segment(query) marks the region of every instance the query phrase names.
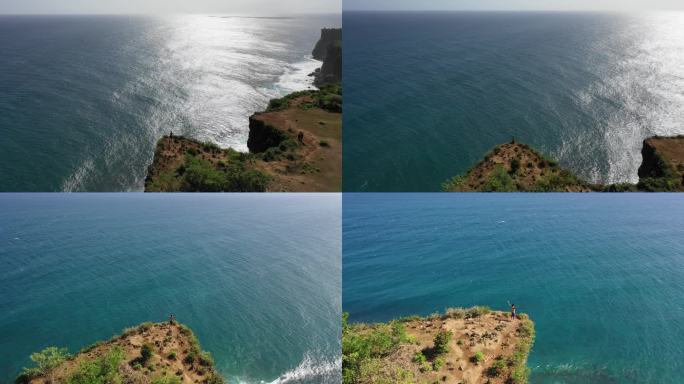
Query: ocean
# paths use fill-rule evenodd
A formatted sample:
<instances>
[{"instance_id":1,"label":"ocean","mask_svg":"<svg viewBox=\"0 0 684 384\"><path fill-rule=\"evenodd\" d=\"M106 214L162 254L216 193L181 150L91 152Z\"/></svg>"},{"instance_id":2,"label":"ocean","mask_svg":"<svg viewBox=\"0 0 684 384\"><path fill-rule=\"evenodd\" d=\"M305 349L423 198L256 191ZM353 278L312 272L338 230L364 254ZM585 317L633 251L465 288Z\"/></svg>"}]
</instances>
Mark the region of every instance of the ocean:
<instances>
[{"instance_id":1,"label":"ocean","mask_svg":"<svg viewBox=\"0 0 684 384\"><path fill-rule=\"evenodd\" d=\"M269 99L314 86L309 74L322 64L311 58L311 52L320 35L320 28L341 25L340 15L277 17L254 17L188 15L176 16L0 16L0 136L0 191L137 191L143 189L147 166L152 162L156 141L171 132L247 152L248 116L267 107Z\"/></svg>"},{"instance_id":2,"label":"ocean","mask_svg":"<svg viewBox=\"0 0 684 384\"><path fill-rule=\"evenodd\" d=\"M484 305L500 310L508 310L508 300L530 315L536 326L537 338L528 361L532 371L530 384L612 384L681 383L684 351L684 197L676 194L424 194L344 194L343 202L343 310L350 313L350 321L376 322L413 314L427 315L450 307Z\"/></svg>"},{"instance_id":3,"label":"ocean","mask_svg":"<svg viewBox=\"0 0 684 384\"><path fill-rule=\"evenodd\" d=\"M341 196L337 194L0 194L0 379L0 383L11 383L22 366L30 366L29 354L49 346L67 346L71 352L119 333L125 328L147 321L165 321L170 313L193 329L204 349L212 353L218 370L232 383L259 383L338 384L340 380L341 288Z\"/></svg>"},{"instance_id":4,"label":"ocean","mask_svg":"<svg viewBox=\"0 0 684 384\"><path fill-rule=\"evenodd\" d=\"M643 139L653 135L684 134L684 12L668 12L631 14L552 12L345 12L343 16L345 49L344 58L345 94L344 129L344 191L437 191L445 179L465 172L483 158L492 147L515 138L539 149L588 181L605 183L637 182Z\"/></svg>"}]
</instances>

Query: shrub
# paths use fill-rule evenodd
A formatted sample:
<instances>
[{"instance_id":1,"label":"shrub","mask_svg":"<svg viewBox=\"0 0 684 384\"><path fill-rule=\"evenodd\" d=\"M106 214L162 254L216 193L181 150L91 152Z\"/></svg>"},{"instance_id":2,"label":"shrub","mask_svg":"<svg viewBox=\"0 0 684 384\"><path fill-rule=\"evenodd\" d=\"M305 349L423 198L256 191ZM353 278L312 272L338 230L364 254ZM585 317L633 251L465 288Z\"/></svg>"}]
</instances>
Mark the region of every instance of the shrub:
<instances>
[{"instance_id":1,"label":"shrub","mask_svg":"<svg viewBox=\"0 0 684 384\"><path fill-rule=\"evenodd\" d=\"M422 352L418 351L420 352L416 352L413 359L415 363L421 364L427 361L426 357L425 356Z\"/></svg>"},{"instance_id":2,"label":"shrub","mask_svg":"<svg viewBox=\"0 0 684 384\"><path fill-rule=\"evenodd\" d=\"M435 353L439 355L449 353L449 348L448 344L454 334L450 331L442 331L444 330L438 332L435 336L433 341L434 343L434 349Z\"/></svg>"},{"instance_id":3,"label":"shrub","mask_svg":"<svg viewBox=\"0 0 684 384\"><path fill-rule=\"evenodd\" d=\"M184 359L184 363L191 365L195 363L196 357L195 351L192 350L188 352L188 353Z\"/></svg>"},{"instance_id":4,"label":"shrub","mask_svg":"<svg viewBox=\"0 0 684 384\"><path fill-rule=\"evenodd\" d=\"M433 369L434 371L438 371L443 367L445 363L444 359L440 358L436 358L433 363Z\"/></svg>"},{"instance_id":5,"label":"shrub","mask_svg":"<svg viewBox=\"0 0 684 384\"><path fill-rule=\"evenodd\" d=\"M212 357L210 353L208 352L201 352L198 357L198 361L200 365L205 366L213 366L214 362Z\"/></svg>"},{"instance_id":6,"label":"shrub","mask_svg":"<svg viewBox=\"0 0 684 384\"><path fill-rule=\"evenodd\" d=\"M151 358L153 354L153 352L152 347L148 344L143 344L141 348L140 356L137 360L143 365L147 364Z\"/></svg>"},{"instance_id":7,"label":"shrub","mask_svg":"<svg viewBox=\"0 0 684 384\"><path fill-rule=\"evenodd\" d=\"M170 354L169 352L168 359L172 360L176 360L177 358L177 353L174 351L173 350Z\"/></svg>"},{"instance_id":8,"label":"shrub","mask_svg":"<svg viewBox=\"0 0 684 384\"><path fill-rule=\"evenodd\" d=\"M485 306L476 306L470 308L466 310L466 318L476 318L490 313L491 312L490 308L489 308Z\"/></svg>"},{"instance_id":9,"label":"shrub","mask_svg":"<svg viewBox=\"0 0 684 384\"><path fill-rule=\"evenodd\" d=\"M461 319L465 317L466 313L466 310L462 308L448 308L445 312L445 318Z\"/></svg>"},{"instance_id":10,"label":"shrub","mask_svg":"<svg viewBox=\"0 0 684 384\"><path fill-rule=\"evenodd\" d=\"M520 160L517 158L515 158L511 160L510 167L510 173L515 175L520 168Z\"/></svg>"},{"instance_id":11,"label":"shrub","mask_svg":"<svg viewBox=\"0 0 684 384\"><path fill-rule=\"evenodd\" d=\"M513 192L517 190L516 184L509 174L502 165L498 165L492 172L480 188L480 192Z\"/></svg>"},{"instance_id":12,"label":"shrub","mask_svg":"<svg viewBox=\"0 0 684 384\"><path fill-rule=\"evenodd\" d=\"M507 369L507 365L503 358L501 357L497 357L497 358L490 368L488 368L486 372L487 376L492 377L499 377L504 375Z\"/></svg>"},{"instance_id":13,"label":"shrub","mask_svg":"<svg viewBox=\"0 0 684 384\"><path fill-rule=\"evenodd\" d=\"M53 369L57 367L70 357L66 348L48 347L40 351L30 355L30 359L35 363L36 367L28 368L24 368L20 374L15 380L16 383L27 383L34 378L41 375L49 375Z\"/></svg>"},{"instance_id":14,"label":"shrub","mask_svg":"<svg viewBox=\"0 0 684 384\"><path fill-rule=\"evenodd\" d=\"M471 355L470 361L475 364L479 364L480 362L484 361L484 355L482 352L478 351L472 357Z\"/></svg>"}]
</instances>

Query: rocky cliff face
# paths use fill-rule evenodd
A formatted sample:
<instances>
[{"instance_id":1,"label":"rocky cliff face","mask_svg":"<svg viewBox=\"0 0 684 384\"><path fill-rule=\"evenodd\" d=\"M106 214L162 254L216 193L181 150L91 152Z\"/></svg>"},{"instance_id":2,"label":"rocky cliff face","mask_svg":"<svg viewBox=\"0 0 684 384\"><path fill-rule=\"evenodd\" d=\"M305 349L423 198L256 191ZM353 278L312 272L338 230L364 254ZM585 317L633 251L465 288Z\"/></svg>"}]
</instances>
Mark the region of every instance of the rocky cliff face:
<instances>
[{"instance_id":1,"label":"rocky cliff face","mask_svg":"<svg viewBox=\"0 0 684 384\"><path fill-rule=\"evenodd\" d=\"M325 28L321 30L321 35L319 40L314 48L312 54L314 59L321 61L325 61L328 53L328 47L333 44L342 40L342 30L335 28Z\"/></svg>"},{"instance_id":2,"label":"rocky cliff face","mask_svg":"<svg viewBox=\"0 0 684 384\"><path fill-rule=\"evenodd\" d=\"M288 138L286 134L281 130L271 125L257 113L249 117L249 133L247 145L251 153L261 153L272 147L277 147L282 142Z\"/></svg>"},{"instance_id":3,"label":"rocky cliff face","mask_svg":"<svg viewBox=\"0 0 684 384\"><path fill-rule=\"evenodd\" d=\"M326 84L332 84L341 82L342 78L342 29L323 29L321 32L321 37L313 50L312 54L315 59L323 61L322 67L314 73L315 78L314 82L316 86L320 87Z\"/></svg>"}]
</instances>

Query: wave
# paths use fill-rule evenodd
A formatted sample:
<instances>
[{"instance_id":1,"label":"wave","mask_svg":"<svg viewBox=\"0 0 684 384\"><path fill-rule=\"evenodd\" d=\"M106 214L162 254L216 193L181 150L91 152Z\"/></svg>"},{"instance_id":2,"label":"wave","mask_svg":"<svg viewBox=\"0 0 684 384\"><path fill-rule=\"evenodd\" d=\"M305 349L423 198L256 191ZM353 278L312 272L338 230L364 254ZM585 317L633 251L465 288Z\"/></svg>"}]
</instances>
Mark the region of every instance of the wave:
<instances>
[{"instance_id":1,"label":"wave","mask_svg":"<svg viewBox=\"0 0 684 384\"><path fill-rule=\"evenodd\" d=\"M326 360L320 360L313 358L308 353L299 365L295 368L287 372L268 384L320 383L339 383L341 380L341 371L342 363L340 358L334 361Z\"/></svg>"},{"instance_id":2,"label":"wave","mask_svg":"<svg viewBox=\"0 0 684 384\"><path fill-rule=\"evenodd\" d=\"M310 75L319 68L321 67L322 63L310 56L308 56L301 61L291 64L286 65L284 73L280 76L274 86L272 97L280 97L293 92L309 89L316 89L313 83L314 81L314 77Z\"/></svg>"},{"instance_id":3,"label":"wave","mask_svg":"<svg viewBox=\"0 0 684 384\"><path fill-rule=\"evenodd\" d=\"M342 364L341 359L333 360L329 360L315 356L315 354L307 353L297 367L287 371L272 381L258 381L241 378L230 377L230 381L242 384L280 384L337 384L341 382L341 378Z\"/></svg>"}]
</instances>

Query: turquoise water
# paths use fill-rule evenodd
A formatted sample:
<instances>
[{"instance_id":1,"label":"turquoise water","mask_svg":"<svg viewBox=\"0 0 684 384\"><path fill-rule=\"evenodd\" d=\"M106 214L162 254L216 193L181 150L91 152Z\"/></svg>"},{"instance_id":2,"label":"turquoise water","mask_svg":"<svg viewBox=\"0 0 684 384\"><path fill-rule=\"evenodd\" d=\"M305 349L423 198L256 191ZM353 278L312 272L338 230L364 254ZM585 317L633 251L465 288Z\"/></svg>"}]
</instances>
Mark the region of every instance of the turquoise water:
<instances>
[{"instance_id":1,"label":"turquoise water","mask_svg":"<svg viewBox=\"0 0 684 384\"><path fill-rule=\"evenodd\" d=\"M0 191L105 191L143 190L147 166L152 162L156 141L171 132L247 152L248 119L251 114L264 109L270 99L312 86L311 72L322 64L310 56L323 27L340 26L340 15L313 15L273 18L196 15L159 16L0 16L0 136Z\"/></svg>"},{"instance_id":2,"label":"turquoise water","mask_svg":"<svg viewBox=\"0 0 684 384\"><path fill-rule=\"evenodd\" d=\"M344 191L438 191L443 181L472 167L494 146L511 140L512 135L558 159L563 166L592 182L637 182L643 139L649 136L684 134L684 65L684 12L621 14L580 12L344 12L345 34Z\"/></svg>"},{"instance_id":3,"label":"turquoise water","mask_svg":"<svg viewBox=\"0 0 684 384\"><path fill-rule=\"evenodd\" d=\"M28 354L50 345L67 346L72 351L119 333L122 329L146 321L163 321L171 313L194 329L204 349L213 353L218 369L233 383L339 383L341 248L340 196L336 194L221 194L217 195L69 194L0 194L0 382L8 383L22 366L29 364Z\"/></svg>"},{"instance_id":4,"label":"turquoise water","mask_svg":"<svg viewBox=\"0 0 684 384\"><path fill-rule=\"evenodd\" d=\"M497 309L506 309L509 299L536 322L537 339L529 360L532 371L531 384L681 383L684 355L684 196L673 194L646 195L640 194L344 194L343 202L343 310L350 312L352 321L382 321L410 314L429 314L453 306L487 305Z\"/></svg>"}]
</instances>

